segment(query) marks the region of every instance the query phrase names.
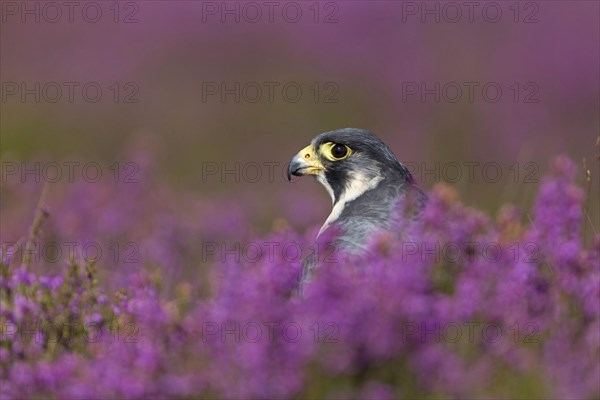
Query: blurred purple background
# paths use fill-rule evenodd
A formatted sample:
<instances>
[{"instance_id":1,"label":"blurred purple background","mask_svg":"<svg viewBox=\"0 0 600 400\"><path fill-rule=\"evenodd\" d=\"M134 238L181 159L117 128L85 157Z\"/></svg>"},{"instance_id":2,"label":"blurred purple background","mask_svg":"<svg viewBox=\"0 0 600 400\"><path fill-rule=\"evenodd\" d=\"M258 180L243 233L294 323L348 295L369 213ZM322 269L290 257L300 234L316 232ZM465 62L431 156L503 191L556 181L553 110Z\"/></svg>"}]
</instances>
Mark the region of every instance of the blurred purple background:
<instances>
[{"instance_id":1,"label":"blurred purple background","mask_svg":"<svg viewBox=\"0 0 600 400\"><path fill-rule=\"evenodd\" d=\"M2 115L2 159L18 162L81 160L108 164L131 161L131 148L153 149L153 174L145 177L195 191L199 197L242 196L254 191L274 218L284 213L272 201L315 198L309 223L321 222L330 210L326 192L309 180L290 186L282 174L288 159L318 133L342 127L363 127L383 137L401 161L409 163L419 181L427 188L443 180L458 187L465 202L493 212L505 201L528 206L551 157L564 152L579 163L584 156L596 170L594 145L599 128L599 3L586 1L483 2L468 6L458 2L232 2L154 1L150 2L83 2L78 6L32 2L3 2L1 35ZM234 168L237 161L242 169L250 163L260 164L260 179L245 179L244 171L221 178L221 167ZM264 163L276 163L276 179L270 179ZM502 176L496 181L496 166L484 171L485 163L498 163ZM94 103L95 87L101 88L102 97ZM66 82L75 82L71 100ZM223 90L236 88L239 99ZM273 97L269 99L268 84L273 86ZM216 173L206 163L219 165ZM84 85L92 83L87 93L82 92ZM297 86L303 91L295 102ZM591 215L597 219L598 211L592 207Z\"/></svg>"}]
</instances>

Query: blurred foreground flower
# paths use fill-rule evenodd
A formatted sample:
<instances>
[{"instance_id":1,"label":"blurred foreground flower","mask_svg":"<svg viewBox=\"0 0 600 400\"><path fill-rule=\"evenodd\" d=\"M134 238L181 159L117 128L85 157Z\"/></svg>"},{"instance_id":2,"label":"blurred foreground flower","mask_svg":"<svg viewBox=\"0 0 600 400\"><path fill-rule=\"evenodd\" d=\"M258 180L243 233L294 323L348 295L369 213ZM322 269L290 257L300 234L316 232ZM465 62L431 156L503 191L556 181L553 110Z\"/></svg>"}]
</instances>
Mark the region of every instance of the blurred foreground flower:
<instances>
[{"instance_id":1,"label":"blurred foreground flower","mask_svg":"<svg viewBox=\"0 0 600 400\"><path fill-rule=\"evenodd\" d=\"M102 263L77 258L55 273L36 273L34 268L21 265L3 249L0 271L0 345L1 397L88 398L216 398L413 398L417 397L594 398L600 396L598 378L600 374L600 236L586 246L582 237L584 194L574 183L576 169L571 161L558 157L538 193L530 224L525 224L517 207L505 206L496 221L461 204L455 191L442 185L433 189L421 222L406 225L407 239L401 242L384 236L373 238L370 254L359 259L333 254L326 258L301 297L294 295L302 259L277 251L238 259L212 260L201 274L203 281L188 280L184 277L201 272L191 257L179 257L200 234L187 227L187 216L163 215L159 220L165 222L160 233L143 225L126 228L121 202L110 196L97 207L69 212L55 204L45 233L67 214L70 226L81 222L76 215L101 213L120 216L100 225L108 234L123 235L123 229L135 229L141 239L155 247L157 257L123 271L111 283L102 277ZM287 242L306 247L314 232L302 236L283 224L271 236L253 241L256 246L279 248ZM139 187L137 211L143 213L148 202L175 201L173 193L151 194ZM214 216L217 205L206 205Z\"/></svg>"}]
</instances>

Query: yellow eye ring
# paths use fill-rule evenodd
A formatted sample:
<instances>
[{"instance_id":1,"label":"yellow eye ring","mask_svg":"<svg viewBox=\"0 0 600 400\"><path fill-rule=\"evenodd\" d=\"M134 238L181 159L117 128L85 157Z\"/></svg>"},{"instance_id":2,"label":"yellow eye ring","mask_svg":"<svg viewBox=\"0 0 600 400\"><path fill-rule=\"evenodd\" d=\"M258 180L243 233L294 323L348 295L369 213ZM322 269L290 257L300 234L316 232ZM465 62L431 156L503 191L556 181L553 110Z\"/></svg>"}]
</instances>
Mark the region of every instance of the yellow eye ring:
<instances>
[{"instance_id":1,"label":"yellow eye ring","mask_svg":"<svg viewBox=\"0 0 600 400\"><path fill-rule=\"evenodd\" d=\"M345 159L351 155L352 151L348 146L331 142L327 142L321 146L321 154L326 158L331 161L337 161Z\"/></svg>"}]
</instances>

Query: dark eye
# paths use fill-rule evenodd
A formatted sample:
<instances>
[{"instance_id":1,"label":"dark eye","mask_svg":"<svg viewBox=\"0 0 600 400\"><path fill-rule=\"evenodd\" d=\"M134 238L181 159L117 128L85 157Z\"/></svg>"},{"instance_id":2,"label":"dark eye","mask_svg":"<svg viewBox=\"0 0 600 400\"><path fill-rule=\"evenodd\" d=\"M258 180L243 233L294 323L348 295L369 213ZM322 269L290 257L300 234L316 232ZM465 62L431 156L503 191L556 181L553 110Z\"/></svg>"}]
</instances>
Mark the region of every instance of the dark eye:
<instances>
[{"instance_id":1,"label":"dark eye","mask_svg":"<svg viewBox=\"0 0 600 400\"><path fill-rule=\"evenodd\" d=\"M348 152L348 148L343 145L337 144L332 147L331 152L331 153L333 157L338 159L342 158L346 156Z\"/></svg>"}]
</instances>

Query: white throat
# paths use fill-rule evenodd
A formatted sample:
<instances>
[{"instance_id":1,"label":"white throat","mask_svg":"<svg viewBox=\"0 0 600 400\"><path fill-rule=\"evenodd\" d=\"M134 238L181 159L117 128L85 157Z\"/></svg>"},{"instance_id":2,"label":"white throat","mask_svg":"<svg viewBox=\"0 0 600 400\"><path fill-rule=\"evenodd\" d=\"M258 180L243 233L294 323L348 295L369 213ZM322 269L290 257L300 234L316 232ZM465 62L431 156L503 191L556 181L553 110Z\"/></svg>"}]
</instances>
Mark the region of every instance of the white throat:
<instances>
[{"instance_id":1,"label":"white throat","mask_svg":"<svg viewBox=\"0 0 600 400\"><path fill-rule=\"evenodd\" d=\"M327 228L332 223L338 219L347 203L357 198L367 191L376 187L383 177L379 176L373 178L369 178L360 173L355 173L346 189L335 204L330 214L321 228L317 236L320 236ZM320 176L317 179L323 184L330 195L333 203L335 199L333 190L324 177Z\"/></svg>"}]
</instances>

